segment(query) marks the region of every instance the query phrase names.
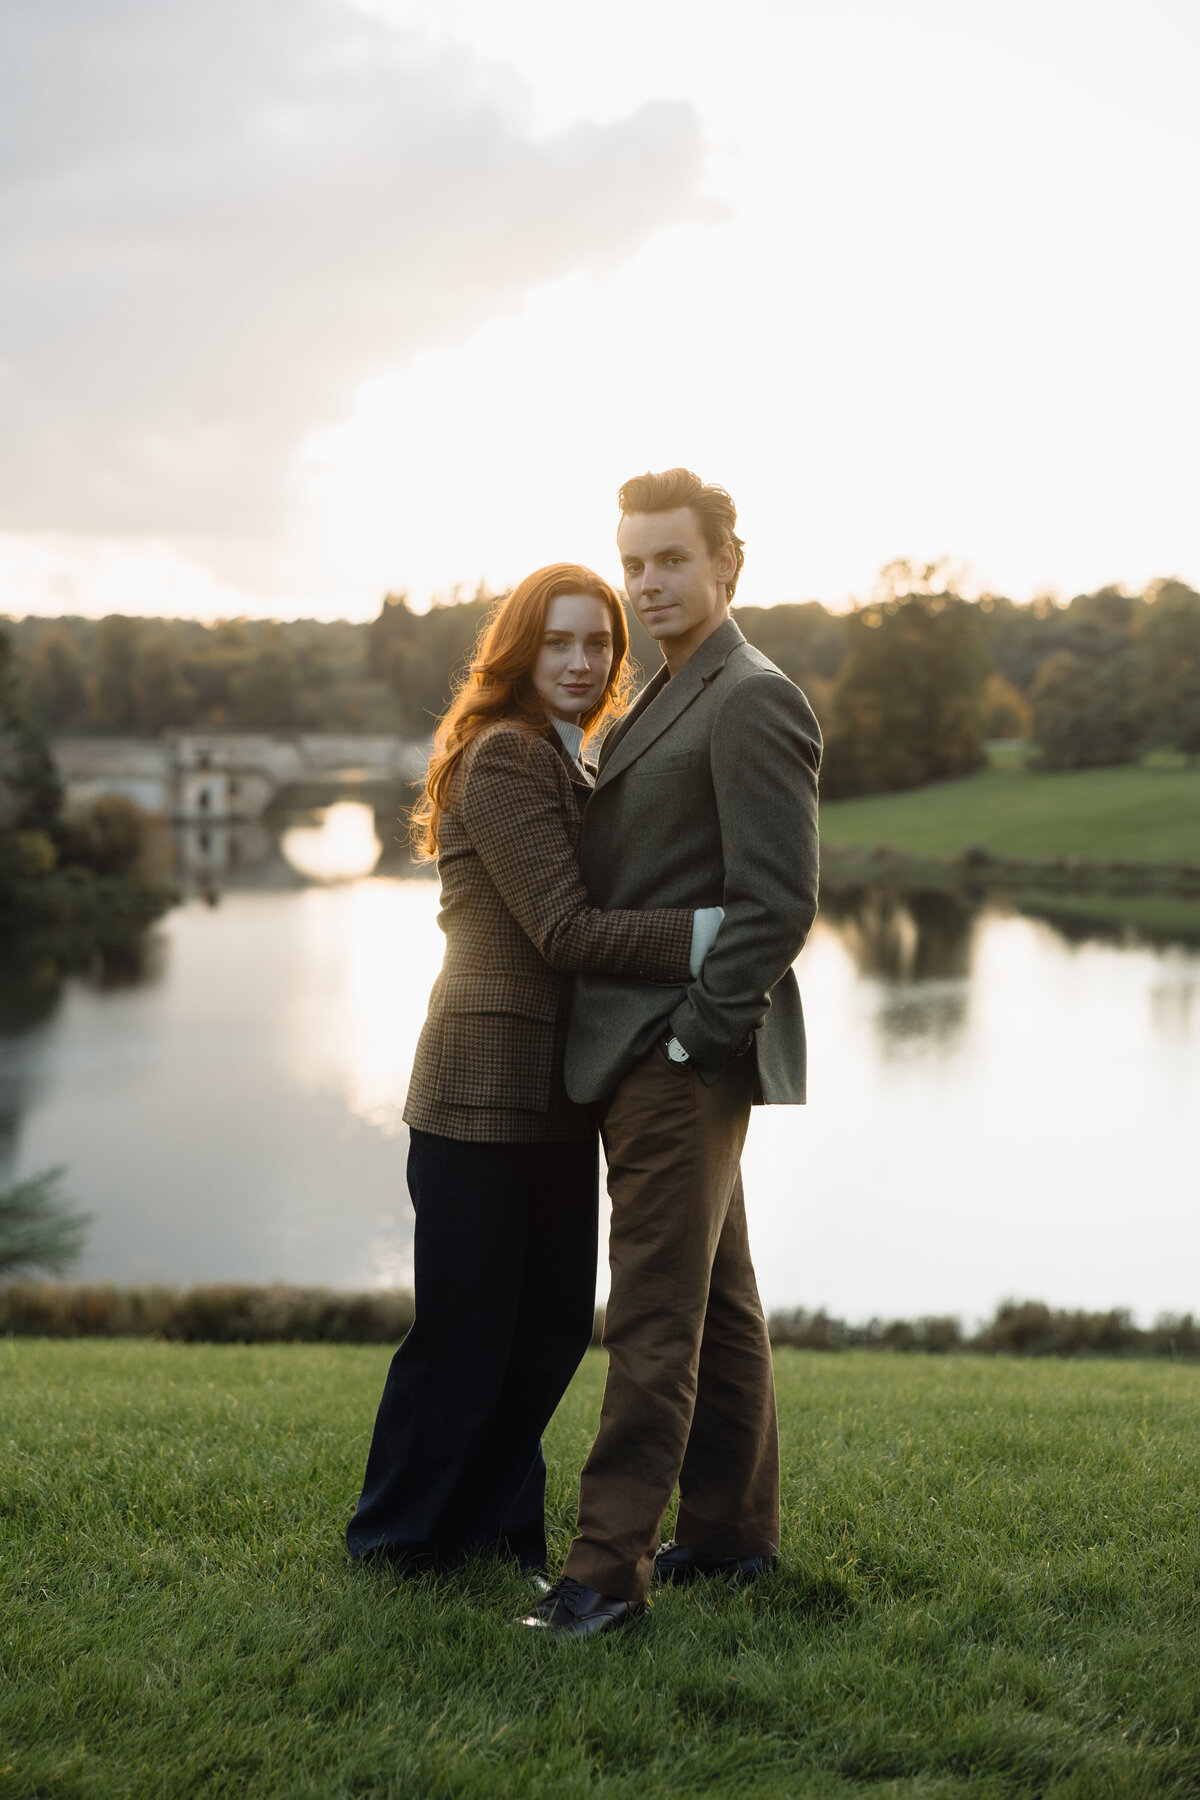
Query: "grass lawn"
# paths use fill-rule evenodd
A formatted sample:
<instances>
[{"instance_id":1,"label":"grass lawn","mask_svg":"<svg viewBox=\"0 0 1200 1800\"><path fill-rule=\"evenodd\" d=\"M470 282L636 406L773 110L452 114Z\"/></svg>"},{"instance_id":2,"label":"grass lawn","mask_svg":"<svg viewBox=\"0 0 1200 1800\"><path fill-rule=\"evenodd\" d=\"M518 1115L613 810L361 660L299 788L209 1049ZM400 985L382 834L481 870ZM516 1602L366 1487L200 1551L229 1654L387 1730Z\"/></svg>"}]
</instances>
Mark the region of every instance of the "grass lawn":
<instances>
[{"instance_id":1,"label":"grass lawn","mask_svg":"<svg viewBox=\"0 0 1200 1800\"><path fill-rule=\"evenodd\" d=\"M825 844L872 848L880 844L915 855L952 857L971 845L986 845L996 856L1047 858L1074 856L1099 860L1200 862L1200 767L1138 765L1050 774L1030 773L1019 760L1008 755L977 775L900 794L822 803L821 832Z\"/></svg>"},{"instance_id":2,"label":"grass lawn","mask_svg":"<svg viewBox=\"0 0 1200 1800\"><path fill-rule=\"evenodd\" d=\"M340 1347L191 1347L105 1341L0 1341L0 1795L101 1797L318 1796L794 1796L1034 1797L1195 1796L1200 1790L1200 1488L1200 1368L1146 1363L1043 1363L780 1352L778 1368L785 1465L785 1543L781 1570L749 1591L718 1584L661 1593L641 1622L585 1647L540 1640L510 1624L525 1596L519 1578L494 1565L408 1583L348 1565L339 1535L354 1498L387 1351ZM557 1554L569 1536L576 1471L596 1418L603 1364L591 1355L548 1440Z\"/></svg>"}]
</instances>

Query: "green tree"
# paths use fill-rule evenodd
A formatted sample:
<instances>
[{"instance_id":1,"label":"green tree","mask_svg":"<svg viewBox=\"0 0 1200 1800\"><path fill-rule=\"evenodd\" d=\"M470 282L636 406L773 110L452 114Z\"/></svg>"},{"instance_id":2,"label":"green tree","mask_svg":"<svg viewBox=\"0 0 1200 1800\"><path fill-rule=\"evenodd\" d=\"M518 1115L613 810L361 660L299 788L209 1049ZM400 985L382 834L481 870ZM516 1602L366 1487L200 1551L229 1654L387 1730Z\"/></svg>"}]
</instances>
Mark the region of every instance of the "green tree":
<instances>
[{"instance_id":1,"label":"green tree","mask_svg":"<svg viewBox=\"0 0 1200 1800\"><path fill-rule=\"evenodd\" d=\"M469 602L433 605L425 614L413 614L404 595L388 595L378 616L368 629L367 672L387 680L396 696L401 730L415 737L425 737L448 704L456 676L462 672L481 627L495 601L479 593Z\"/></svg>"},{"instance_id":2,"label":"green tree","mask_svg":"<svg viewBox=\"0 0 1200 1800\"><path fill-rule=\"evenodd\" d=\"M846 658L846 624L844 616L831 613L817 601L782 603L768 607L735 605L734 615L746 638L772 660L791 679L806 690L835 681Z\"/></svg>"},{"instance_id":3,"label":"green tree","mask_svg":"<svg viewBox=\"0 0 1200 1800\"><path fill-rule=\"evenodd\" d=\"M88 869L101 876L126 876L135 872L146 851L150 828L148 816L132 801L118 794L102 794L85 807L69 809L58 824L55 834L61 862Z\"/></svg>"},{"instance_id":4,"label":"green tree","mask_svg":"<svg viewBox=\"0 0 1200 1800\"><path fill-rule=\"evenodd\" d=\"M87 702L83 659L75 639L64 626L56 622L40 634L28 659L24 685L29 707L36 720L47 729L60 729L82 721L86 712Z\"/></svg>"},{"instance_id":5,"label":"green tree","mask_svg":"<svg viewBox=\"0 0 1200 1800\"><path fill-rule=\"evenodd\" d=\"M238 675L252 654L241 622L222 622L205 631L199 641L189 646L183 662L183 678L195 696L196 706L191 723L218 729L228 724L231 711L231 692Z\"/></svg>"},{"instance_id":6,"label":"green tree","mask_svg":"<svg viewBox=\"0 0 1200 1800\"><path fill-rule=\"evenodd\" d=\"M230 684L230 710L233 723L249 729L270 730L293 730L298 724L298 690L296 662L281 631L276 626L260 647L235 674Z\"/></svg>"},{"instance_id":7,"label":"green tree","mask_svg":"<svg viewBox=\"0 0 1200 1800\"><path fill-rule=\"evenodd\" d=\"M979 604L989 658L996 672L1027 699L1041 663L1062 646L1066 608L1050 597L1044 596L1020 605L1005 597L986 595Z\"/></svg>"},{"instance_id":8,"label":"green tree","mask_svg":"<svg viewBox=\"0 0 1200 1800\"><path fill-rule=\"evenodd\" d=\"M187 726L195 719L197 696L185 678L175 638L168 631L161 631L138 643L131 682L134 721L139 734L155 736L167 728Z\"/></svg>"},{"instance_id":9,"label":"green tree","mask_svg":"<svg viewBox=\"0 0 1200 1800\"><path fill-rule=\"evenodd\" d=\"M97 633L90 711L93 722L109 731L134 731L137 727L137 704L135 688L135 668L140 631L138 621L121 615L109 615L100 621Z\"/></svg>"},{"instance_id":10,"label":"green tree","mask_svg":"<svg viewBox=\"0 0 1200 1800\"><path fill-rule=\"evenodd\" d=\"M1136 636L1142 664L1144 733L1147 747L1177 749L1193 759L1200 751L1200 594L1176 579L1155 583L1148 592Z\"/></svg>"},{"instance_id":11,"label":"green tree","mask_svg":"<svg viewBox=\"0 0 1200 1800\"><path fill-rule=\"evenodd\" d=\"M987 677L983 697L983 720L985 737L989 739L1025 739L1030 735L1031 715L1029 705L1017 688L994 669Z\"/></svg>"},{"instance_id":12,"label":"green tree","mask_svg":"<svg viewBox=\"0 0 1200 1800\"><path fill-rule=\"evenodd\" d=\"M0 1278L10 1278L37 1270L60 1276L76 1263L82 1253L90 1221L89 1216L72 1213L59 1195L62 1169L51 1169L0 1193Z\"/></svg>"},{"instance_id":13,"label":"green tree","mask_svg":"<svg viewBox=\"0 0 1200 1800\"><path fill-rule=\"evenodd\" d=\"M380 612L367 626L365 651L366 671L370 677L392 681L396 662L414 648L418 629L417 617L409 606L407 594L387 593L384 598Z\"/></svg>"},{"instance_id":14,"label":"green tree","mask_svg":"<svg viewBox=\"0 0 1200 1800\"><path fill-rule=\"evenodd\" d=\"M411 609L406 594L386 594L379 615L367 626L366 667L368 676L387 682L395 696L403 730L422 736L431 726L424 714L429 701L430 675L420 643L420 619Z\"/></svg>"},{"instance_id":15,"label":"green tree","mask_svg":"<svg viewBox=\"0 0 1200 1800\"><path fill-rule=\"evenodd\" d=\"M1032 733L1040 766L1050 771L1135 762L1143 750L1144 673L1138 658L1127 648L1105 654L1060 651L1041 666L1032 691Z\"/></svg>"},{"instance_id":16,"label":"green tree","mask_svg":"<svg viewBox=\"0 0 1200 1800\"><path fill-rule=\"evenodd\" d=\"M985 764L983 694L988 668L978 607L951 592L903 592L857 609L846 617L847 656L833 690L832 712L822 785L829 797L901 790L973 772Z\"/></svg>"},{"instance_id":17,"label":"green tree","mask_svg":"<svg viewBox=\"0 0 1200 1800\"><path fill-rule=\"evenodd\" d=\"M30 717L19 688L15 658L9 635L0 629L0 835L19 832L47 832L56 821L62 802L62 790L57 771L43 736Z\"/></svg>"},{"instance_id":18,"label":"green tree","mask_svg":"<svg viewBox=\"0 0 1200 1800\"><path fill-rule=\"evenodd\" d=\"M1063 614L1064 646L1076 654L1110 654L1121 648L1130 638L1141 603L1139 598L1114 585L1074 597Z\"/></svg>"}]
</instances>

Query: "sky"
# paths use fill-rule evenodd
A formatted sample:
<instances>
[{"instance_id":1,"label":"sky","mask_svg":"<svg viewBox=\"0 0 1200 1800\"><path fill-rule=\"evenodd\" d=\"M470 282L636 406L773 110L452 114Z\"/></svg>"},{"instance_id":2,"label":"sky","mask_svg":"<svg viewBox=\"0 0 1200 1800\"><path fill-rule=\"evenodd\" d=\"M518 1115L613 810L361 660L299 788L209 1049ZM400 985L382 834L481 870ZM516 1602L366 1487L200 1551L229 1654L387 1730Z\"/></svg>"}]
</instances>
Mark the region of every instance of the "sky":
<instances>
[{"instance_id":1,"label":"sky","mask_svg":"<svg viewBox=\"0 0 1200 1800\"><path fill-rule=\"evenodd\" d=\"M104 0L8 0L0 9L0 612L370 618L387 590L429 599L503 588L550 560L582 560L615 578L615 493L627 475L684 463L733 492L748 553L738 598L750 603L866 597L885 562L950 556L984 589L1023 599L1175 574L1200 586L1200 107L1200 10L1192 0L739 0L599 0L585 10L543 0Z\"/></svg>"}]
</instances>

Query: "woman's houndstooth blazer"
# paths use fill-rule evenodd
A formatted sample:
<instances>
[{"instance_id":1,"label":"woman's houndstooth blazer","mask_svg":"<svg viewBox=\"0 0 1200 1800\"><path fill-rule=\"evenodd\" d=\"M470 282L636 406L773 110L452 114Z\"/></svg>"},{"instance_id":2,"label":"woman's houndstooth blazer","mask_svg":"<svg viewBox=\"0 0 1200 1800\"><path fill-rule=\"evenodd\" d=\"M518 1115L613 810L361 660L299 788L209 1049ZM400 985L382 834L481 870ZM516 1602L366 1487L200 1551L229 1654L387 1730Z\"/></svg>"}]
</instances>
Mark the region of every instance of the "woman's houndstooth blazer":
<instances>
[{"instance_id":1,"label":"woman's houndstooth blazer","mask_svg":"<svg viewBox=\"0 0 1200 1800\"><path fill-rule=\"evenodd\" d=\"M502 720L480 732L465 755L440 826L441 927L447 939L444 963L431 994L429 1013L419 1040L403 1117L410 1127L460 1140L503 1142L559 1141L585 1138L596 1128L592 1108L570 1102L561 1076L574 973L583 970L682 987L688 982L693 911L676 908L600 911L590 904L576 861L581 815L591 785L553 731L543 736Z\"/></svg>"}]
</instances>

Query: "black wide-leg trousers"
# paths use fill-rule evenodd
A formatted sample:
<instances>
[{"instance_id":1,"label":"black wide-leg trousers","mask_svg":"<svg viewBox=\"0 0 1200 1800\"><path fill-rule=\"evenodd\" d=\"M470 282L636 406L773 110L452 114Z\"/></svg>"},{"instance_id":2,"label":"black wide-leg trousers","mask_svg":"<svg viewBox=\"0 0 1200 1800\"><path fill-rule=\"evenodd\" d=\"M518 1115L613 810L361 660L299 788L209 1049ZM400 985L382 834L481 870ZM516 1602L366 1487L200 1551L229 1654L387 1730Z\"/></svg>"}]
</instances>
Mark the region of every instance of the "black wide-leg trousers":
<instances>
[{"instance_id":1,"label":"black wide-leg trousers","mask_svg":"<svg viewBox=\"0 0 1200 1800\"><path fill-rule=\"evenodd\" d=\"M385 1556L410 1567L449 1566L475 1551L497 1550L535 1568L546 1562L544 1512L545 1472L540 1438L589 1344L593 1327L597 1230L597 1141L536 1144L470 1143L412 1130L407 1177L416 1215L414 1250L415 1321L391 1362L374 1428L361 1497L346 1534L351 1556Z\"/></svg>"}]
</instances>

